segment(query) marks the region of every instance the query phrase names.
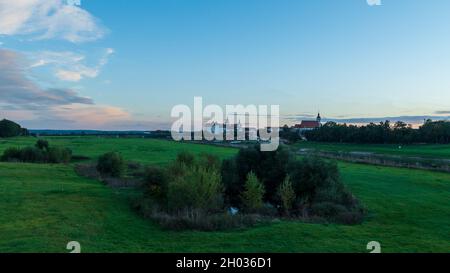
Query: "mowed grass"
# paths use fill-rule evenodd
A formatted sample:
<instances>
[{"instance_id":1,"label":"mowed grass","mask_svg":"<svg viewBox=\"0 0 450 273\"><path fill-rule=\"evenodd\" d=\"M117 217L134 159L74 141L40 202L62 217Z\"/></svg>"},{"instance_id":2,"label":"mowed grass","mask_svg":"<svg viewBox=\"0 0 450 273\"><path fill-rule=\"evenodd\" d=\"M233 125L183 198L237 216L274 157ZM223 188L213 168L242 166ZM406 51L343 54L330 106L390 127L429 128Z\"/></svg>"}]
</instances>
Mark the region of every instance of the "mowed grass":
<instances>
[{"instance_id":1,"label":"mowed grass","mask_svg":"<svg viewBox=\"0 0 450 273\"><path fill-rule=\"evenodd\" d=\"M405 145L383 144L353 144L331 143L305 142L301 142L293 146L298 149L316 149L318 150L335 152L339 151L346 152L368 152L373 153L399 156L414 157L431 158L450 159L450 145L439 145L423 144Z\"/></svg>"},{"instance_id":2,"label":"mowed grass","mask_svg":"<svg viewBox=\"0 0 450 273\"><path fill-rule=\"evenodd\" d=\"M293 221L278 221L249 229L223 232L165 231L150 221L141 218L130 207L130 200L136 193L131 190L118 190L109 188L96 181L80 177L74 173L72 165L48 165L0 163L0 252L69 252L65 248L68 241L80 241L83 252L367 252L366 246L369 241L380 241L383 252L450 252L450 175L436 172L380 167L366 165L339 163L344 181L369 209L370 215L364 224L356 226L310 224ZM72 138L52 139L52 143L67 143L76 153L95 157L111 148L122 152L126 158L144 163L165 164L176 156L176 151L191 150L197 153L207 151L224 157L233 155L237 150L215 147L153 140L131 139L101 139L97 142L89 138L80 138L78 142L70 143ZM21 140L26 146L31 140L21 138L11 141L16 144ZM87 148L79 143L92 143ZM0 147L4 148L5 142Z\"/></svg>"}]
</instances>

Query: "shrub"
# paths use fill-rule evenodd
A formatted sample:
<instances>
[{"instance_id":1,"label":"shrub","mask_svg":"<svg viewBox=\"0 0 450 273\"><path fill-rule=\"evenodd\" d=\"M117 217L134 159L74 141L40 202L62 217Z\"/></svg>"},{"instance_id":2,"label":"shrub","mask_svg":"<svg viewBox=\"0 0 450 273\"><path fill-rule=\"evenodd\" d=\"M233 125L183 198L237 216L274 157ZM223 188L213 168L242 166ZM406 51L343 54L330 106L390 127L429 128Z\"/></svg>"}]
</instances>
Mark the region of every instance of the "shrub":
<instances>
[{"instance_id":1,"label":"shrub","mask_svg":"<svg viewBox=\"0 0 450 273\"><path fill-rule=\"evenodd\" d=\"M290 167L290 174L292 183L296 194L308 203L314 203L319 191L323 189L328 189L331 187L336 187L336 190L340 193L344 186L340 180L339 171L336 163L323 160L316 157L306 157L301 160L293 162Z\"/></svg>"},{"instance_id":2,"label":"shrub","mask_svg":"<svg viewBox=\"0 0 450 273\"><path fill-rule=\"evenodd\" d=\"M240 194L244 188L244 184L239 182L240 180L237 171L236 162L235 158L231 158L223 160L221 168L222 183L223 183L225 189L224 193L225 193L226 202L231 206L238 207L241 203Z\"/></svg>"},{"instance_id":3,"label":"shrub","mask_svg":"<svg viewBox=\"0 0 450 273\"><path fill-rule=\"evenodd\" d=\"M144 192L145 196L155 200L163 204L167 199L168 183L168 175L166 170L160 167L149 166L145 171L144 182Z\"/></svg>"},{"instance_id":4,"label":"shrub","mask_svg":"<svg viewBox=\"0 0 450 273\"><path fill-rule=\"evenodd\" d=\"M177 156L176 162L180 163L181 164L185 165L189 167L193 166L195 162L195 157L193 154L186 151L181 151Z\"/></svg>"},{"instance_id":5,"label":"shrub","mask_svg":"<svg viewBox=\"0 0 450 273\"><path fill-rule=\"evenodd\" d=\"M221 166L221 162L219 158L218 157L214 155L202 153L199 157L199 162L198 164L204 167L208 170L216 170L216 171L220 170Z\"/></svg>"},{"instance_id":6,"label":"shrub","mask_svg":"<svg viewBox=\"0 0 450 273\"><path fill-rule=\"evenodd\" d=\"M335 203L329 202L323 202L319 203L313 204L311 208L314 215L315 215L329 219L331 219L338 215L338 214L342 214L347 212L347 209L343 206Z\"/></svg>"},{"instance_id":7,"label":"shrub","mask_svg":"<svg viewBox=\"0 0 450 273\"><path fill-rule=\"evenodd\" d=\"M40 139L36 142L35 147L41 150L47 150L49 149L49 145L48 141L41 139Z\"/></svg>"},{"instance_id":8,"label":"shrub","mask_svg":"<svg viewBox=\"0 0 450 273\"><path fill-rule=\"evenodd\" d=\"M72 155L72 151L69 149L61 147L49 147L48 141L42 140L36 142L35 147L15 148L8 148L4 153L1 158L2 161L11 161L33 163L69 163L71 159Z\"/></svg>"},{"instance_id":9,"label":"shrub","mask_svg":"<svg viewBox=\"0 0 450 273\"><path fill-rule=\"evenodd\" d=\"M1 156L1 161L12 162L17 162L21 161L21 149L16 147L9 147L11 148L7 148L3 153L2 158Z\"/></svg>"},{"instance_id":10,"label":"shrub","mask_svg":"<svg viewBox=\"0 0 450 273\"><path fill-rule=\"evenodd\" d=\"M241 196L242 202L244 209L248 212L255 212L259 210L263 207L263 199L265 192L264 185L261 183L253 172L250 172L247 178L244 191L243 191Z\"/></svg>"},{"instance_id":11,"label":"shrub","mask_svg":"<svg viewBox=\"0 0 450 273\"><path fill-rule=\"evenodd\" d=\"M70 149L61 147L51 147L46 149L48 149L48 162L53 163L69 163L71 160L72 156L72 152Z\"/></svg>"},{"instance_id":12,"label":"shrub","mask_svg":"<svg viewBox=\"0 0 450 273\"><path fill-rule=\"evenodd\" d=\"M124 160L120 154L115 152L109 152L99 157L97 164L97 169L101 174L108 175L114 177L121 177L124 173L126 170L126 164Z\"/></svg>"},{"instance_id":13,"label":"shrub","mask_svg":"<svg viewBox=\"0 0 450 273\"><path fill-rule=\"evenodd\" d=\"M296 198L295 192L294 190L289 175L279 187L278 192L282 207L284 211L285 215L289 215L289 213L293 206L294 202Z\"/></svg>"},{"instance_id":14,"label":"shrub","mask_svg":"<svg viewBox=\"0 0 450 273\"><path fill-rule=\"evenodd\" d=\"M270 152L262 152L259 146L257 145L240 150L238 154L234 159L234 163L224 163L222 166L222 174L224 178L223 184L232 187L226 189L227 194L235 194L238 190L241 192L247 180L247 176L250 172L254 172L254 173L265 187L266 191L264 198L265 201L274 203L277 198L276 194L279 186L284 180L287 174L289 164L293 159L292 155L289 150L282 146L279 147L276 151ZM227 195L227 198L234 200L233 196Z\"/></svg>"},{"instance_id":15,"label":"shrub","mask_svg":"<svg viewBox=\"0 0 450 273\"><path fill-rule=\"evenodd\" d=\"M46 154L41 150L35 147L26 147L21 150L20 158L22 162L35 163L43 163L47 161Z\"/></svg>"},{"instance_id":16,"label":"shrub","mask_svg":"<svg viewBox=\"0 0 450 273\"><path fill-rule=\"evenodd\" d=\"M176 177L169 183L168 192L168 202L169 210L173 213L186 210L214 211L221 210L223 203L223 187L222 187L220 174L214 170L208 170L201 166L194 165L186 168L184 175Z\"/></svg>"}]
</instances>

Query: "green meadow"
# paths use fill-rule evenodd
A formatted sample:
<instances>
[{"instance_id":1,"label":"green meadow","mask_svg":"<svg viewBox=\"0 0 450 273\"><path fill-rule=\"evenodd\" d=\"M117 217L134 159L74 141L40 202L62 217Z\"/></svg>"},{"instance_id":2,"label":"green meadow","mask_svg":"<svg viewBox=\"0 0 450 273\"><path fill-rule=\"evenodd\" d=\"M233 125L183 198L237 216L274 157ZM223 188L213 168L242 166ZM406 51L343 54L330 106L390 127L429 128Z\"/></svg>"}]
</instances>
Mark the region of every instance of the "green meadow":
<instances>
[{"instance_id":1,"label":"green meadow","mask_svg":"<svg viewBox=\"0 0 450 273\"><path fill-rule=\"evenodd\" d=\"M65 165L0 163L0 252L68 252L65 245L70 241L79 241L83 252L368 252L365 247L369 241L379 241L383 252L450 252L450 174L436 172L343 163L339 163L344 182L365 205L369 211L367 219L362 225L350 226L331 224L312 224L295 221L277 221L247 229L222 232L170 231L163 230L151 221L142 218L131 209L130 200L137 194L134 190L112 189L97 181L77 176L73 169L73 164ZM209 152L225 158L236 154L236 149L158 140L85 137L47 137L51 145L59 145L71 148L75 155L88 156L93 160L104 152L113 151L121 152L126 159L147 164L165 164L174 158L178 152L186 150L196 153ZM433 146L418 146L402 149L412 154L449 158L449 146L440 146L447 150L447 155ZM33 145L35 138L16 138L0 141L0 153L7 147ZM381 145L378 149L392 149Z\"/></svg>"},{"instance_id":2,"label":"green meadow","mask_svg":"<svg viewBox=\"0 0 450 273\"><path fill-rule=\"evenodd\" d=\"M314 149L322 151L339 152L339 151L346 152L366 152L370 153L409 157L435 158L444 159L450 159L450 145L430 144L397 145L393 144L354 144L332 143L303 142L294 145L294 147L298 149Z\"/></svg>"}]
</instances>

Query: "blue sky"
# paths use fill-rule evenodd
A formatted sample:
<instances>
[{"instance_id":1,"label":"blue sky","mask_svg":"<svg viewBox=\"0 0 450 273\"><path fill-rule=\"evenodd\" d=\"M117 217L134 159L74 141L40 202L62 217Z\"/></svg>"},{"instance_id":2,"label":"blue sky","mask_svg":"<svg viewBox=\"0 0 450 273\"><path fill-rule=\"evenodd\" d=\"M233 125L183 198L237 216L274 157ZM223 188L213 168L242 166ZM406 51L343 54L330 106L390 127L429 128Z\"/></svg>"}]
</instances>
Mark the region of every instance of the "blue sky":
<instances>
[{"instance_id":1,"label":"blue sky","mask_svg":"<svg viewBox=\"0 0 450 273\"><path fill-rule=\"evenodd\" d=\"M26 3L21 6L6 0L0 0L0 67L4 71L4 79L21 79L14 82L22 91L0 86L0 109L5 117L17 120L32 128L95 129L145 129L168 128L171 108L178 104L193 105L193 96L202 96L207 104L279 104L285 122L292 123L315 114L320 110L324 117L343 121L364 118L378 119L411 116L410 122L420 121L425 116L447 118L450 113L450 2L445 0L382 0L380 6L369 6L366 0L170 0L130 1L82 0L81 5L68 8L64 0L47 0L48 6L40 6L33 0L14 1ZM29 10L49 12L42 18L36 18Z\"/></svg>"}]
</instances>

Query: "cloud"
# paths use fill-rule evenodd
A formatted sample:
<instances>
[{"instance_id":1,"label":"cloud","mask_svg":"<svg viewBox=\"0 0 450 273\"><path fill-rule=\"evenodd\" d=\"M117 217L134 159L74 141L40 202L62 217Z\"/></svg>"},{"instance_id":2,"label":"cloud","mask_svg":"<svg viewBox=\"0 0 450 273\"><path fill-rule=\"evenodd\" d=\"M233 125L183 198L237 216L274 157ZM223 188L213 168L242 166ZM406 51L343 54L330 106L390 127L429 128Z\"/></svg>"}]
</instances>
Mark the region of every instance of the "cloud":
<instances>
[{"instance_id":1,"label":"cloud","mask_svg":"<svg viewBox=\"0 0 450 273\"><path fill-rule=\"evenodd\" d=\"M70 124L69 128L95 129L104 128L112 128L117 122L127 122L131 120L130 114L124 110L118 107L103 105L89 105L73 104L71 105L54 107L48 111L48 116L53 117L53 123L58 124L58 128L63 128ZM42 123L42 119L38 121Z\"/></svg>"},{"instance_id":2,"label":"cloud","mask_svg":"<svg viewBox=\"0 0 450 273\"><path fill-rule=\"evenodd\" d=\"M0 118L8 118L23 122L25 126L31 126L35 128L77 128L88 129L103 128L105 129L114 127L115 123L126 124L131 121L131 115L126 111L118 107L103 105L95 105L93 100L89 98L81 96L71 89L51 88L44 89L40 87L28 77L27 72L30 67L22 54L9 50L0 49Z\"/></svg>"},{"instance_id":3,"label":"cloud","mask_svg":"<svg viewBox=\"0 0 450 273\"><path fill-rule=\"evenodd\" d=\"M300 114L287 115L283 115L282 118L286 120L301 120L316 119L317 115L318 114L304 113L298 113Z\"/></svg>"},{"instance_id":4,"label":"cloud","mask_svg":"<svg viewBox=\"0 0 450 273\"><path fill-rule=\"evenodd\" d=\"M69 129L73 130L80 129L86 129L113 130L117 128L125 128L127 124L134 124L131 115L126 111L118 107L103 105L94 105L73 104L69 105L52 106L46 109L40 109L39 111L25 110L2 109L0 118L6 118L17 121L23 126L30 129Z\"/></svg>"},{"instance_id":5,"label":"cloud","mask_svg":"<svg viewBox=\"0 0 450 273\"><path fill-rule=\"evenodd\" d=\"M29 79L26 73L26 62L21 55L13 51L0 49L0 102L4 105L9 105L13 107L27 109L35 109L41 107L46 107L54 105L60 105L76 103L85 104L93 104L93 102L90 98L79 96L75 91L68 89L50 88L52 89L43 89Z\"/></svg>"},{"instance_id":6,"label":"cloud","mask_svg":"<svg viewBox=\"0 0 450 273\"><path fill-rule=\"evenodd\" d=\"M47 51L29 54L29 58L33 60L33 62L29 68L35 68L47 66L53 66L54 74L59 80L66 81L77 82L85 78L96 78L100 74L101 70L108 62L110 57L115 51L111 48L106 48L97 64L93 65L87 65L85 56L80 54L68 51L63 52Z\"/></svg>"},{"instance_id":7,"label":"cloud","mask_svg":"<svg viewBox=\"0 0 450 273\"><path fill-rule=\"evenodd\" d=\"M378 6L382 5L381 0L367 0L367 4L371 6Z\"/></svg>"},{"instance_id":8,"label":"cloud","mask_svg":"<svg viewBox=\"0 0 450 273\"><path fill-rule=\"evenodd\" d=\"M450 111L436 111L435 114L440 115L448 115L446 114L450 115Z\"/></svg>"},{"instance_id":9,"label":"cloud","mask_svg":"<svg viewBox=\"0 0 450 273\"><path fill-rule=\"evenodd\" d=\"M75 5L68 5L67 1L61 0L17 0L13 1L9 0L0 0L0 35L23 35L30 36L34 39L53 39L53 38L66 40L74 43L78 43L96 40L103 37L107 30L100 24L97 19L88 12L80 7Z\"/></svg>"}]
</instances>

